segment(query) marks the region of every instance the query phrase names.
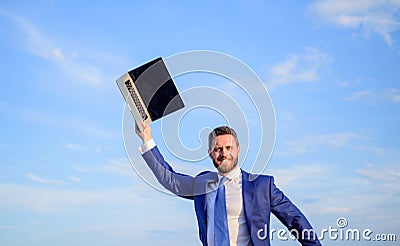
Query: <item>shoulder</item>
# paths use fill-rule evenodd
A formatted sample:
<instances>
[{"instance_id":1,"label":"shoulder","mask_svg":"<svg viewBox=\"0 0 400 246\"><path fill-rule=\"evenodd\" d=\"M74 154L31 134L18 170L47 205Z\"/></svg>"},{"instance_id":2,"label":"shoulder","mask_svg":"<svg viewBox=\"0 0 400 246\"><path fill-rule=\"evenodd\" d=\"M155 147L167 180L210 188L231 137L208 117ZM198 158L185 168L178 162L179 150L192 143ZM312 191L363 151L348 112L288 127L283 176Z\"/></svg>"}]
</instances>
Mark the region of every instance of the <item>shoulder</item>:
<instances>
[{"instance_id":1,"label":"shoulder","mask_svg":"<svg viewBox=\"0 0 400 246\"><path fill-rule=\"evenodd\" d=\"M208 170L206 171L204 171L197 174L196 177L202 176L208 174L212 172Z\"/></svg>"},{"instance_id":2,"label":"shoulder","mask_svg":"<svg viewBox=\"0 0 400 246\"><path fill-rule=\"evenodd\" d=\"M243 179L250 182L260 183L274 183L274 177L270 175L262 174L253 174L246 171L242 170Z\"/></svg>"},{"instance_id":3,"label":"shoulder","mask_svg":"<svg viewBox=\"0 0 400 246\"><path fill-rule=\"evenodd\" d=\"M218 176L216 172L210 171L203 171L195 176L196 181L201 183L205 183L213 181L218 180Z\"/></svg>"}]
</instances>

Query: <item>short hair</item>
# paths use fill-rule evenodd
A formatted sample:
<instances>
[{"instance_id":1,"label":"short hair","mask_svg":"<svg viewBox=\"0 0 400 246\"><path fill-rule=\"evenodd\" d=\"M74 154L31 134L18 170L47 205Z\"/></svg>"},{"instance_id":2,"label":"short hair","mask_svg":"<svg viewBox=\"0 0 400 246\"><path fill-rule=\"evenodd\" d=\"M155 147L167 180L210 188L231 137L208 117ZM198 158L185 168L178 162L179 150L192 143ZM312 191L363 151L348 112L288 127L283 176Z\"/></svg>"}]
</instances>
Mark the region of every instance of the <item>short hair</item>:
<instances>
[{"instance_id":1,"label":"short hair","mask_svg":"<svg viewBox=\"0 0 400 246\"><path fill-rule=\"evenodd\" d=\"M209 134L208 141L209 139L209 149L212 149L212 145L213 141L217 136L224 135L232 135L234 138L237 145L238 147L239 145L239 143L237 135L234 129L228 126L220 126L218 127L217 127L212 131Z\"/></svg>"}]
</instances>

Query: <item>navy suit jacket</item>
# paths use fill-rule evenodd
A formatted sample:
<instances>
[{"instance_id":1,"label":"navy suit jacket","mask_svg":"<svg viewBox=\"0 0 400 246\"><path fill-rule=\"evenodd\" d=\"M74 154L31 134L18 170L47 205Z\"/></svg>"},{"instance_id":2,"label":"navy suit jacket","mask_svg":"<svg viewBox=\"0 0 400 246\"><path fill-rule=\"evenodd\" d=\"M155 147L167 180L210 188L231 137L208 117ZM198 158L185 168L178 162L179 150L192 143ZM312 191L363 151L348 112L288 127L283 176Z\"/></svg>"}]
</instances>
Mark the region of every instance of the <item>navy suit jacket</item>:
<instances>
[{"instance_id":1,"label":"navy suit jacket","mask_svg":"<svg viewBox=\"0 0 400 246\"><path fill-rule=\"evenodd\" d=\"M258 175L257 178L251 178L251 174L242 170L242 185L243 205L248 228L253 245L270 245L269 231L270 215L271 211L290 231L295 230L298 235L297 239L303 245L321 245L310 224L300 210L275 186L273 177L265 175ZM143 157L149 167L152 171L159 182L167 189L173 193L184 198L194 200L195 211L197 217L200 239L203 245L207 245L207 227L206 188L208 183L218 180L217 172L206 171L199 174L195 177L175 172L169 164L164 159L156 146L150 150L144 153Z\"/></svg>"}]
</instances>

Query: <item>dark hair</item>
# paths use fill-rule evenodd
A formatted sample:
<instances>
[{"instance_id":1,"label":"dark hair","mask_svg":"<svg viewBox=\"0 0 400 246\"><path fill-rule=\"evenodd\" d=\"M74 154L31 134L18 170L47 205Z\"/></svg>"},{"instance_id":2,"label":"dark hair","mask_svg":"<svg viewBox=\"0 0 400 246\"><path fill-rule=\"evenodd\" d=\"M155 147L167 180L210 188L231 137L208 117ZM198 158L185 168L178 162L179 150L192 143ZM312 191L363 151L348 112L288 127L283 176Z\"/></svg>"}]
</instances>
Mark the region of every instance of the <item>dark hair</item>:
<instances>
[{"instance_id":1,"label":"dark hair","mask_svg":"<svg viewBox=\"0 0 400 246\"><path fill-rule=\"evenodd\" d=\"M213 140L218 136L223 135L231 135L233 136L235 140L237 145L239 146L239 143L237 135L234 129L227 126L219 126L209 133L209 139L208 137L209 143L209 149L211 149Z\"/></svg>"}]
</instances>

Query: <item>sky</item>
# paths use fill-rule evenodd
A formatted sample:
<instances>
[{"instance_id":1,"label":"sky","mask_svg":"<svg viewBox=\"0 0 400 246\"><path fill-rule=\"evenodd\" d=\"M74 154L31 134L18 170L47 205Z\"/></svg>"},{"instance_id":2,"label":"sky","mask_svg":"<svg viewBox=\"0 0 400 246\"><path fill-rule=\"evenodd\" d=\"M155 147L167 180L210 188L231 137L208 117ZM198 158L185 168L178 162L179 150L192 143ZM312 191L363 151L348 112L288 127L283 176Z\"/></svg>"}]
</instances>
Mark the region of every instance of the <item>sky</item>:
<instances>
[{"instance_id":1,"label":"sky","mask_svg":"<svg viewBox=\"0 0 400 246\"><path fill-rule=\"evenodd\" d=\"M234 69L225 77L214 73L194 72L177 76L174 80L189 110L152 123L153 136L164 156L177 171L194 175L203 170L213 170L212 162L206 157L207 131L221 124L228 124L238 128L239 140L247 155L241 155L240 163L244 169L250 171L253 165L262 165L263 173L274 176L276 185L303 211L318 233L326 229L372 231L369 236L395 234L397 241L335 240L325 235L323 245L397 245L400 238L400 131L400 0L220 1L73 1L5 1L0 2L0 55L1 75L0 109L0 245L200 245L192 201L173 196L158 186L143 162L137 149L141 143L133 131L133 123L115 82L124 73L157 57L168 59L183 52L208 51L236 59L256 74L260 80L231 81L228 77ZM286 241L275 234L271 245L299 245L286 235ZM270 227L276 231L285 228L274 217ZM274 147L259 148L262 141L273 141ZM171 125L174 132L168 136L179 136L179 141L167 138ZM274 108L266 113L258 111L263 107ZM263 163L255 163L257 155L265 159ZM246 92L240 85L252 88Z\"/></svg>"}]
</instances>

